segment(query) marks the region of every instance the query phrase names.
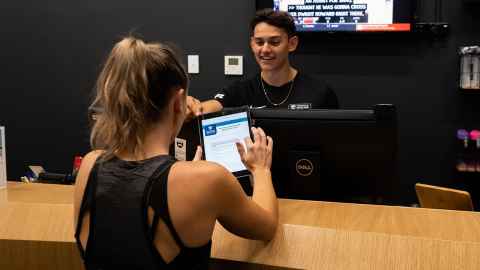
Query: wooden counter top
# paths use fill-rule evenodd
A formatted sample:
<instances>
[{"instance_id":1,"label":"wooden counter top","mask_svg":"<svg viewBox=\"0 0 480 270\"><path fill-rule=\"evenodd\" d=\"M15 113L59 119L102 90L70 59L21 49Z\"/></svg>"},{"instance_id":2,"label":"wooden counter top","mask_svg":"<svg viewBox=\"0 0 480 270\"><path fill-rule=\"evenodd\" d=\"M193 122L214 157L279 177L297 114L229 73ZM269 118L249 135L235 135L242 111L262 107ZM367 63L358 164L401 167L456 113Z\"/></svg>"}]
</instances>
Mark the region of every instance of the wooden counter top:
<instances>
[{"instance_id":1,"label":"wooden counter top","mask_svg":"<svg viewBox=\"0 0 480 270\"><path fill-rule=\"evenodd\" d=\"M214 232L212 254L213 258L271 265L302 269L480 269L480 212L470 212L372 205L279 199L281 224L275 239L269 243L242 239L225 231L221 226L217 226ZM48 269L36 265L48 265L49 269L83 269L73 238L73 186L42 184L27 184L9 181L7 189L0 190L0 261L9 266L21 269ZM28 257L35 263L27 264L24 256Z\"/></svg>"},{"instance_id":2,"label":"wooden counter top","mask_svg":"<svg viewBox=\"0 0 480 270\"><path fill-rule=\"evenodd\" d=\"M480 212L459 211L391 206L313 201L307 201L280 199L280 223L294 224L353 231L385 233L399 235L431 238L433 239L480 242Z\"/></svg>"}]
</instances>

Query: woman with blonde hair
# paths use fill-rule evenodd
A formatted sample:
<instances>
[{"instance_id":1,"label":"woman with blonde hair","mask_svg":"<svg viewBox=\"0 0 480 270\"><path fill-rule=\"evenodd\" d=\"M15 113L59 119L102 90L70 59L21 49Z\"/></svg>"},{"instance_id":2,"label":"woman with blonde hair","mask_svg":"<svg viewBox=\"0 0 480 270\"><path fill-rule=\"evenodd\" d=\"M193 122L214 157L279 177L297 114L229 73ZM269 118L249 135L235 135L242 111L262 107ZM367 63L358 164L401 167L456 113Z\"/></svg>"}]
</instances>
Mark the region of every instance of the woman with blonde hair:
<instances>
[{"instance_id":1,"label":"woman with blonde hair","mask_svg":"<svg viewBox=\"0 0 480 270\"><path fill-rule=\"evenodd\" d=\"M76 232L75 236L87 270L100 269L202 269L207 267L210 254L211 238L216 220L231 232L243 237L268 241L274 237L278 221L278 207L270 172L273 141L259 128L252 128L253 140L245 138L245 147L237 142L237 147L242 160L253 176L254 190L252 198L247 197L235 177L223 167L217 164L200 160L201 147L193 161L178 161L169 155L169 147L182 126L187 110L186 102L189 77L172 49L160 43L146 43L139 39L128 37L117 43L110 53L99 76L96 87L97 93L94 103L103 107L103 113L98 116L91 133L91 143L94 150L85 156L76 179L74 204Z\"/></svg>"}]
</instances>

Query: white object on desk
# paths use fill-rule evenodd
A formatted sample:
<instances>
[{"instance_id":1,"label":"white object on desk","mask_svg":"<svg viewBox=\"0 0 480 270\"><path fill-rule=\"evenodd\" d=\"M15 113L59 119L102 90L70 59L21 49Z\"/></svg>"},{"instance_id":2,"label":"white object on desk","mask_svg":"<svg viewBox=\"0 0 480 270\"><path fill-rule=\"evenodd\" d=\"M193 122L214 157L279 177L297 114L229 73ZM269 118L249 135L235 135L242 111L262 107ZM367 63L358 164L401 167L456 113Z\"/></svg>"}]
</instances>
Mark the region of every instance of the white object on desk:
<instances>
[{"instance_id":1,"label":"white object on desk","mask_svg":"<svg viewBox=\"0 0 480 270\"><path fill-rule=\"evenodd\" d=\"M7 174L6 169L7 171L6 164L6 152L5 133L5 127L1 126L0 127L0 188L5 188L7 183Z\"/></svg>"},{"instance_id":2,"label":"white object on desk","mask_svg":"<svg viewBox=\"0 0 480 270\"><path fill-rule=\"evenodd\" d=\"M187 140L180 138L176 137L175 139L174 146L174 154L176 159L180 161L186 161L186 154Z\"/></svg>"}]
</instances>

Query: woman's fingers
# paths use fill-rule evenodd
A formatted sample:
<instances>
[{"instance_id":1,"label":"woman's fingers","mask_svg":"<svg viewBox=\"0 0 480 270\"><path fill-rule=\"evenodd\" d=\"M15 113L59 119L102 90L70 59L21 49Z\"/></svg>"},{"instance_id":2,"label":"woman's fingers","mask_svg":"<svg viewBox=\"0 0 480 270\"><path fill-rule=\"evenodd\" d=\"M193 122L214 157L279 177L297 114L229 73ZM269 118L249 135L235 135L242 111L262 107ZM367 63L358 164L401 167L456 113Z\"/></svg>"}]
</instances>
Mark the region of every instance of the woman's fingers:
<instances>
[{"instance_id":1,"label":"woman's fingers","mask_svg":"<svg viewBox=\"0 0 480 270\"><path fill-rule=\"evenodd\" d=\"M197 146L197 149L194 157L192 161L200 161L202 158L203 151L201 146Z\"/></svg>"},{"instance_id":2,"label":"woman's fingers","mask_svg":"<svg viewBox=\"0 0 480 270\"><path fill-rule=\"evenodd\" d=\"M235 145L236 143L237 150L240 156L242 162L245 162L246 160L246 152L244 147L242 143L240 142L236 142Z\"/></svg>"},{"instance_id":3,"label":"woman's fingers","mask_svg":"<svg viewBox=\"0 0 480 270\"><path fill-rule=\"evenodd\" d=\"M273 139L269 136L267 136L267 150L270 152L274 151L273 150Z\"/></svg>"}]
</instances>

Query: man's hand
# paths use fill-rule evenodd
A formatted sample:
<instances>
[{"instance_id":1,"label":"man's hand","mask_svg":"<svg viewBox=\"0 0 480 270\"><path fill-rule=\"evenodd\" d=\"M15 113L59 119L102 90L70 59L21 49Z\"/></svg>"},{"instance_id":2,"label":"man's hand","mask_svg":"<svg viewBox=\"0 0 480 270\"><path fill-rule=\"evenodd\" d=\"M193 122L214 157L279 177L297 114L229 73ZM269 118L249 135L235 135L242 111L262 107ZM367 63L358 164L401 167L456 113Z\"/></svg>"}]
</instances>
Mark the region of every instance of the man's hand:
<instances>
[{"instance_id":1,"label":"man's hand","mask_svg":"<svg viewBox=\"0 0 480 270\"><path fill-rule=\"evenodd\" d=\"M187 96L187 106L186 117L186 121L189 121L194 118L200 116L203 112L203 107L201 102L197 99L191 96Z\"/></svg>"}]
</instances>

